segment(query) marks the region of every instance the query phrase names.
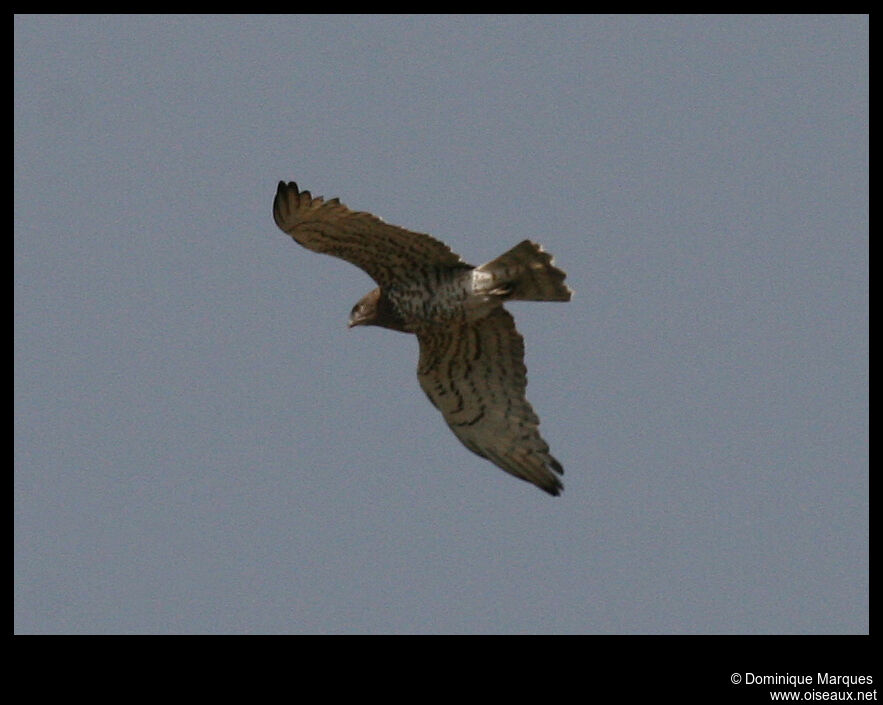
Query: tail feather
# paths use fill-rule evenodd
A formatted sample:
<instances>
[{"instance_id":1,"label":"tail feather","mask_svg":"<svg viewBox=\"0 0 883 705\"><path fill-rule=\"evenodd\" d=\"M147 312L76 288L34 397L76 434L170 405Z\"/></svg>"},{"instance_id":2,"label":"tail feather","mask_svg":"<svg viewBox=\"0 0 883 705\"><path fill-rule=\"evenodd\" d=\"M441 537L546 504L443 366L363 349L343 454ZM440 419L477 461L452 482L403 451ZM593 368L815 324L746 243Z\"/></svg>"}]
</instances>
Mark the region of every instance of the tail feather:
<instances>
[{"instance_id":1,"label":"tail feather","mask_svg":"<svg viewBox=\"0 0 883 705\"><path fill-rule=\"evenodd\" d=\"M512 300L551 301L567 301L571 299L572 292L564 283L566 274L552 264L552 256L538 245L528 240L524 240L510 250L493 260L476 268L475 272L480 275L475 279L476 293L500 296Z\"/></svg>"}]
</instances>

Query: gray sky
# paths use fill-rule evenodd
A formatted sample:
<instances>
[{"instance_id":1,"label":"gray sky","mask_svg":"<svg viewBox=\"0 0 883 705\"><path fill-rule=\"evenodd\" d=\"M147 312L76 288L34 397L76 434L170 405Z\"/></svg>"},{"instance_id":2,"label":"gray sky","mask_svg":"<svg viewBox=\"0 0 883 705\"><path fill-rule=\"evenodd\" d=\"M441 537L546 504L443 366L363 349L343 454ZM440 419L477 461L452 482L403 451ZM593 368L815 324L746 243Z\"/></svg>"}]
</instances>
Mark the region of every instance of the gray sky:
<instances>
[{"instance_id":1,"label":"gray sky","mask_svg":"<svg viewBox=\"0 0 883 705\"><path fill-rule=\"evenodd\" d=\"M16 633L328 633L855 634L868 632L868 17L738 17L346 17L83 17L17 16L14 23L15 609ZM349 308L374 285L360 269L299 247L275 228L270 208L280 178L438 238L476 265L531 237L553 253L576 293L571 304L511 303L526 344L530 399L542 420L541 430L565 468L565 494L556 500L463 449L417 385L415 338L379 329L346 329Z\"/></svg>"}]
</instances>

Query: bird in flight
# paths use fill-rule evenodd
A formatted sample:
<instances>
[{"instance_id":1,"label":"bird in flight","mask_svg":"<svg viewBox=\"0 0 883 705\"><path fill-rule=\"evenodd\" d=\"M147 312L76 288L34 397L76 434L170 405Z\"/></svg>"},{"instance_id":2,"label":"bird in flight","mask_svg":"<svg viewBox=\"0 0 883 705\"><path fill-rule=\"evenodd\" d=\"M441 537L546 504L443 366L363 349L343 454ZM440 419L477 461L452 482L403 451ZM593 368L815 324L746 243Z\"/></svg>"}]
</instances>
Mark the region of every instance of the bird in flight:
<instances>
[{"instance_id":1,"label":"bird in flight","mask_svg":"<svg viewBox=\"0 0 883 705\"><path fill-rule=\"evenodd\" d=\"M565 273L553 265L551 255L527 239L493 260L478 267L467 264L446 245L431 236L392 225L369 213L352 211L336 198L327 200L300 189L295 182L279 182L272 212L277 226L305 248L341 258L364 270L378 285L352 308L348 326L373 325L416 335L419 343L418 381L431 402L440 411L451 430L467 448L516 477L532 483L553 496L561 493L563 468L538 432L539 419L524 395L527 383L523 339L503 303L508 300L570 301L572 292L564 283Z\"/></svg>"}]
</instances>

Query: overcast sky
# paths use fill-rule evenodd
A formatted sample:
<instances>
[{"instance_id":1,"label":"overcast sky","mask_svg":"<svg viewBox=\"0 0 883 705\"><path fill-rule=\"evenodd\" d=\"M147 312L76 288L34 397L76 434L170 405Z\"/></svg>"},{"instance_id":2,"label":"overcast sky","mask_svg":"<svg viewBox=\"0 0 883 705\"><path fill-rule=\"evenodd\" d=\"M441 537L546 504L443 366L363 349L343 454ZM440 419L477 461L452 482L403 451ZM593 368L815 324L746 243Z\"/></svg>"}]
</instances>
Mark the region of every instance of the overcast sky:
<instances>
[{"instance_id":1,"label":"overcast sky","mask_svg":"<svg viewBox=\"0 0 883 705\"><path fill-rule=\"evenodd\" d=\"M864 16L728 17L17 16L14 21L15 633L316 633L859 634L868 632L868 18ZM542 421L541 431L565 469L565 493L556 499L506 474L462 447L417 385L415 338L380 329L345 327L350 307L374 285L360 269L299 247L274 226L270 206L280 178L443 240L470 263L481 264L528 237L552 252L575 292L572 303L510 303L526 344L530 399Z\"/></svg>"}]
</instances>

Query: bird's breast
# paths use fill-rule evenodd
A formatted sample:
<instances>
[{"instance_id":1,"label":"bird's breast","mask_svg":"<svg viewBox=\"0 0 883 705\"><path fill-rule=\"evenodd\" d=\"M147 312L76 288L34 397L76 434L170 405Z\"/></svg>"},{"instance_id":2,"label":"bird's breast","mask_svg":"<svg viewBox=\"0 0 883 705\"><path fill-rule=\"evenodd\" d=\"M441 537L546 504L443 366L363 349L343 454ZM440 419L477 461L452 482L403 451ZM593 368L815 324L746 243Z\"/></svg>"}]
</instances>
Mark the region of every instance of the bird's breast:
<instances>
[{"instance_id":1,"label":"bird's breast","mask_svg":"<svg viewBox=\"0 0 883 705\"><path fill-rule=\"evenodd\" d=\"M449 269L428 272L423 276L406 284L398 284L387 289L387 296L406 321L419 325L432 324L441 324L478 319L487 315L500 303L493 297L482 295L475 295L473 287L473 275L471 269Z\"/></svg>"}]
</instances>

